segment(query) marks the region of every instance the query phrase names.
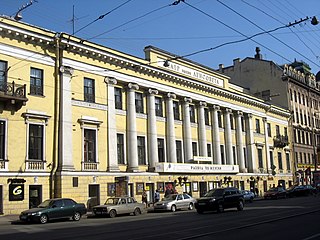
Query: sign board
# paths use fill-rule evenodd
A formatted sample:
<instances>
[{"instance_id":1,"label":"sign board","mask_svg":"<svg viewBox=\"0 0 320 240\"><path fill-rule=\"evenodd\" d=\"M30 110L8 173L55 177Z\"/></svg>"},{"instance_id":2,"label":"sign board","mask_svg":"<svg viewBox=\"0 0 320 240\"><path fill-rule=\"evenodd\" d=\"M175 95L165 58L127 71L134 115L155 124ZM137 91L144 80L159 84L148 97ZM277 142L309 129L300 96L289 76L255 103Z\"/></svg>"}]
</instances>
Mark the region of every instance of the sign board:
<instances>
[{"instance_id":1,"label":"sign board","mask_svg":"<svg viewBox=\"0 0 320 240\"><path fill-rule=\"evenodd\" d=\"M237 165L228 165L208 164L194 164L174 163L158 163L156 166L156 172L162 172L183 173L239 173L239 166Z\"/></svg>"},{"instance_id":2,"label":"sign board","mask_svg":"<svg viewBox=\"0 0 320 240\"><path fill-rule=\"evenodd\" d=\"M24 184L22 183L12 183L10 184L9 185L9 201L20 201L24 200Z\"/></svg>"}]
</instances>

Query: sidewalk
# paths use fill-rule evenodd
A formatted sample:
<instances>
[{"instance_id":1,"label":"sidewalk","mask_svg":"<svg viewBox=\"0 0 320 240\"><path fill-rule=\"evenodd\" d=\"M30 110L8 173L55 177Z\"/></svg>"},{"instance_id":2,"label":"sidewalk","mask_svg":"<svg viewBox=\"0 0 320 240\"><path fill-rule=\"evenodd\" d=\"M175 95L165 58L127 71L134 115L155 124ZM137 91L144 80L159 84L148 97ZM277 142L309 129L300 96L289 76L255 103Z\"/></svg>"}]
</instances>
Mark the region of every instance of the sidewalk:
<instances>
[{"instance_id":1,"label":"sidewalk","mask_svg":"<svg viewBox=\"0 0 320 240\"><path fill-rule=\"evenodd\" d=\"M12 224L11 223L16 221L20 221L19 219L19 215L15 214L11 214L13 215L0 215L0 225L8 224Z\"/></svg>"}]
</instances>

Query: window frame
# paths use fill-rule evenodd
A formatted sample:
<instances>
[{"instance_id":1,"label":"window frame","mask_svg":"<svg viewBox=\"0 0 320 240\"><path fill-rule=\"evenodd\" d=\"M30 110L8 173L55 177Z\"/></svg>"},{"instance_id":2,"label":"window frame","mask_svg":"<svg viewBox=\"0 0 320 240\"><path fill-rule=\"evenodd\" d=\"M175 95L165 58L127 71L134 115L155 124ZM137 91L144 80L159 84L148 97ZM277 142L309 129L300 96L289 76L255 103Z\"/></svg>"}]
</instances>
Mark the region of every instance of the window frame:
<instances>
[{"instance_id":1,"label":"window frame","mask_svg":"<svg viewBox=\"0 0 320 240\"><path fill-rule=\"evenodd\" d=\"M7 137L7 121L3 119L0 119L0 161L6 161L7 159L7 146L8 142ZM2 124L3 126L3 127L1 126Z\"/></svg>"},{"instance_id":2,"label":"window frame","mask_svg":"<svg viewBox=\"0 0 320 240\"><path fill-rule=\"evenodd\" d=\"M114 97L115 105L115 109L122 110L123 108L123 103L122 88L116 87L114 87Z\"/></svg>"},{"instance_id":3,"label":"window frame","mask_svg":"<svg viewBox=\"0 0 320 240\"><path fill-rule=\"evenodd\" d=\"M30 95L37 96L43 96L44 94L44 73L43 69L42 69L31 67L30 70ZM39 75L41 76L37 76L37 74L33 75L32 72L34 71L41 74ZM36 84L39 83L41 84Z\"/></svg>"},{"instance_id":4,"label":"window frame","mask_svg":"<svg viewBox=\"0 0 320 240\"><path fill-rule=\"evenodd\" d=\"M177 140L175 141L176 147L176 155L177 163L183 163L183 156L182 152L183 152L182 142L181 140Z\"/></svg>"},{"instance_id":5,"label":"window frame","mask_svg":"<svg viewBox=\"0 0 320 240\"><path fill-rule=\"evenodd\" d=\"M173 110L174 120L180 120L180 105L179 101L174 101L173 99Z\"/></svg>"},{"instance_id":6,"label":"window frame","mask_svg":"<svg viewBox=\"0 0 320 240\"><path fill-rule=\"evenodd\" d=\"M135 107L136 113L140 113L143 114L144 112L143 94L144 93L139 92L135 92Z\"/></svg>"},{"instance_id":7,"label":"window frame","mask_svg":"<svg viewBox=\"0 0 320 240\"><path fill-rule=\"evenodd\" d=\"M30 161L45 161L45 124L41 123L39 123L29 122L27 128L28 133L27 152L27 160ZM38 142L37 145L40 148L40 155L42 156L36 156L39 158L32 158L35 156L31 156L31 142L30 129L31 125L33 127L39 126L37 127L41 127L42 132L40 137L38 136L35 140L40 139L40 146Z\"/></svg>"},{"instance_id":8,"label":"window frame","mask_svg":"<svg viewBox=\"0 0 320 240\"><path fill-rule=\"evenodd\" d=\"M98 131L97 128L87 127L83 127L83 135L82 146L83 148L82 155L83 153L82 162L87 163L98 163L98 133L97 135ZM94 157L93 161L91 161L87 158L86 160L86 155L89 155L87 154L86 153L86 148L85 150L86 142L89 142L85 140L86 131L91 131L95 133L94 138L94 148L93 146L94 152Z\"/></svg>"},{"instance_id":9,"label":"window frame","mask_svg":"<svg viewBox=\"0 0 320 240\"><path fill-rule=\"evenodd\" d=\"M146 160L146 140L145 136L137 136L137 149L138 161L138 165L147 165ZM141 144L142 143L144 144Z\"/></svg>"},{"instance_id":10,"label":"window frame","mask_svg":"<svg viewBox=\"0 0 320 240\"><path fill-rule=\"evenodd\" d=\"M0 61L0 87L0 91L6 91L7 77L8 62L6 61ZM3 66L3 70L1 67L1 66Z\"/></svg>"},{"instance_id":11,"label":"window frame","mask_svg":"<svg viewBox=\"0 0 320 240\"><path fill-rule=\"evenodd\" d=\"M165 142L163 138L157 138L157 142L158 154L158 162L165 162ZM162 144L162 145L160 144L161 142Z\"/></svg>"},{"instance_id":12,"label":"window frame","mask_svg":"<svg viewBox=\"0 0 320 240\"><path fill-rule=\"evenodd\" d=\"M160 97L155 97L155 112L156 116L161 117L163 117L163 109L162 98Z\"/></svg>"},{"instance_id":13,"label":"window frame","mask_svg":"<svg viewBox=\"0 0 320 240\"><path fill-rule=\"evenodd\" d=\"M117 158L118 164L122 165L126 164L125 157L125 137L123 133L117 133ZM119 139L120 135L122 137L122 141L123 142L119 143Z\"/></svg>"},{"instance_id":14,"label":"window frame","mask_svg":"<svg viewBox=\"0 0 320 240\"><path fill-rule=\"evenodd\" d=\"M95 80L90 78L85 77L84 80L84 101L86 102L90 102L95 103ZM90 86L89 82L93 84ZM89 91L91 90L92 92Z\"/></svg>"}]
</instances>

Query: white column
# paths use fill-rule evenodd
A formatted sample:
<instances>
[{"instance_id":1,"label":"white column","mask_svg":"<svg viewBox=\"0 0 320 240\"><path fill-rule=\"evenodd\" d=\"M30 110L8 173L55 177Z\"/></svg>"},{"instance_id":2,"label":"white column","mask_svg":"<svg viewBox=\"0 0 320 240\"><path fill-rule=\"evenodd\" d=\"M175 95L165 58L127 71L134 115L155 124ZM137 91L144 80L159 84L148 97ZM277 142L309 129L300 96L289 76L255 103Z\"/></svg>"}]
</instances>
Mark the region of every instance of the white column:
<instances>
[{"instance_id":1,"label":"white column","mask_svg":"<svg viewBox=\"0 0 320 240\"><path fill-rule=\"evenodd\" d=\"M157 163L158 163L158 150L157 129L156 121L155 102L155 94L158 94L158 91L153 89L149 89L148 92L149 93L148 98L148 145L149 149L148 151L149 165L149 169L150 171L154 171Z\"/></svg>"},{"instance_id":2,"label":"white column","mask_svg":"<svg viewBox=\"0 0 320 240\"><path fill-rule=\"evenodd\" d=\"M241 111L238 111L236 116L237 130L237 147L237 155L239 166L239 168L240 172L244 173L247 172L245 165L243 142L242 134L243 134L242 124L242 120L243 114Z\"/></svg>"},{"instance_id":3,"label":"white column","mask_svg":"<svg viewBox=\"0 0 320 240\"><path fill-rule=\"evenodd\" d=\"M246 119L246 138L247 150L248 168L248 172L254 173L258 172L257 169L257 165L255 157L254 146L253 126L252 114L247 114Z\"/></svg>"},{"instance_id":4,"label":"white column","mask_svg":"<svg viewBox=\"0 0 320 240\"><path fill-rule=\"evenodd\" d=\"M225 128L224 130L225 134L225 138L226 156L226 164L231 165L235 164L234 163L232 149L232 137L230 119L230 115L232 112L232 110L230 109L225 109L224 114L224 124Z\"/></svg>"},{"instance_id":5,"label":"white column","mask_svg":"<svg viewBox=\"0 0 320 240\"><path fill-rule=\"evenodd\" d=\"M139 90L139 86L136 84L130 83L128 84L127 101L127 139L128 161L128 169L126 169L130 172L133 172L138 171L138 162L137 143L137 138L136 121L136 117L135 96L135 90Z\"/></svg>"},{"instance_id":6,"label":"white column","mask_svg":"<svg viewBox=\"0 0 320 240\"><path fill-rule=\"evenodd\" d=\"M183 122L184 142L184 154L185 158L184 162L189 162L193 160L192 143L191 129L190 114L190 108L189 103L193 102L191 98L186 98L185 96L184 100L183 105Z\"/></svg>"},{"instance_id":7,"label":"white column","mask_svg":"<svg viewBox=\"0 0 320 240\"><path fill-rule=\"evenodd\" d=\"M61 66L60 69L61 75L60 108L60 148L61 150L59 154L60 156L60 161L61 165L60 166L61 170L74 170L74 166L72 152L73 152L72 135L73 132L72 127L72 107L71 98L72 100L71 91L71 77L73 73L73 68L65 66Z\"/></svg>"},{"instance_id":8,"label":"white column","mask_svg":"<svg viewBox=\"0 0 320 240\"><path fill-rule=\"evenodd\" d=\"M119 171L117 149L117 136L116 123L116 119L115 100L114 87L117 83L116 79L111 77L107 77L105 78L105 82L107 85L107 92L108 116L107 118L108 122L108 139L107 148L108 160L107 171L111 172L115 172Z\"/></svg>"},{"instance_id":9,"label":"white column","mask_svg":"<svg viewBox=\"0 0 320 240\"><path fill-rule=\"evenodd\" d=\"M166 111L167 129L167 146L168 162L176 163L177 161L176 155L175 130L174 118L173 107L173 99L177 98L176 97L176 95L172 93L168 93L167 96L167 107Z\"/></svg>"},{"instance_id":10,"label":"white column","mask_svg":"<svg viewBox=\"0 0 320 240\"><path fill-rule=\"evenodd\" d=\"M221 159L220 140L219 127L218 114L218 110L220 110L220 107L216 105L215 104L212 108L212 112L211 116L212 122L212 136L213 142L212 140L213 150L213 162L216 164L220 164L222 163Z\"/></svg>"},{"instance_id":11,"label":"white column","mask_svg":"<svg viewBox=\"0 0 320 240\"><path fill-rule=\"evenodd\" d=\"M269 150L268 135L267 119L265 116L263 119L264 126L265 140L265 148L266 164L266 170L267 172L271 171L271 167L270 158Z\"/></svg>"},{"instance_id":12,"label":"white column","mask_svg":"<svg viewBox=\"0 0 320 240\"><path fill-rule=\"evenodd\" d=\"M205 120L205 114L204 107L208 106L207 105L206 102L201 102L200 101L198 110L198 114L199 136L199 155L207 157L208 156L207 145L206 131Z\"/></svg>"}]
</instances>

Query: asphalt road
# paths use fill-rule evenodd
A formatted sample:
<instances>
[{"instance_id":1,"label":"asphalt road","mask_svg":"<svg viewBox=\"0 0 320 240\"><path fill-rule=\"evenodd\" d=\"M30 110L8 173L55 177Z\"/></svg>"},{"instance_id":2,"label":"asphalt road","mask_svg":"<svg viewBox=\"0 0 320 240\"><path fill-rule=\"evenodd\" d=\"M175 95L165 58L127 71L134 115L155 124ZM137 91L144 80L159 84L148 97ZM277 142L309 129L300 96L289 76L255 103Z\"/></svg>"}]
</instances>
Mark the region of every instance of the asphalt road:
<instances>
[{"instance_id":1,"label":"asphalt road","mask_svg":"<svg viewBox=\"0 0 320 240\"><path fill-rule=\"evenodd\" d=\"M105 218L85 217L78 222L75 222L66 220L50 222L44 225L38 224L27 224L16 221L14 216L6 217L0 217L0 240L24 239L31 240L75 239L80 240L113 239L120 240L125 239L136 240L151 239L178 240L197 239L250 240L257 239L262 240L266 239L271 240L275 239L308 240L320 239L320 196L316 197L311 196L309 197L304 197L274 200L262 200L246 204L244 211L239 212L235 209L226 210L221 214L214 212L210 212L203 214L198 214L194 211L185 211L156 213L150 212L146 214L138 216L121 216L114 218Z\"/></svg>"}]
</instances>

